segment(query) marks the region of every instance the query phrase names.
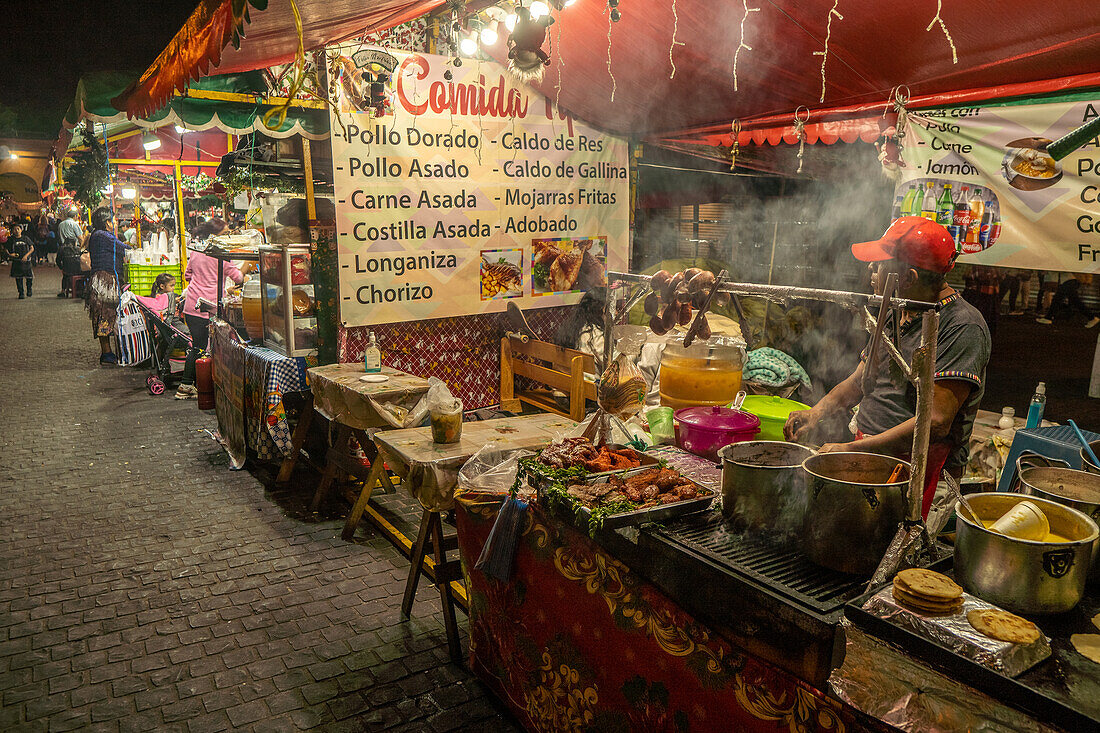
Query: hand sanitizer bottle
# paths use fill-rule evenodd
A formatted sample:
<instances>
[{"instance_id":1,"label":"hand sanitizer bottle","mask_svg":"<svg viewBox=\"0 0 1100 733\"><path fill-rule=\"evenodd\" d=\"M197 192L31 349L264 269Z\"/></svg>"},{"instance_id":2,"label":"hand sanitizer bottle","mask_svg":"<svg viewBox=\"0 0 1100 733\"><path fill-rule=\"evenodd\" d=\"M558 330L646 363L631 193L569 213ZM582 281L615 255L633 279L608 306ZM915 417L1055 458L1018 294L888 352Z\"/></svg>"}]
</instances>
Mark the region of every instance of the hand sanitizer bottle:
<instances>
[{"instance_id":1,"label":"hand sanitizer bottle","mask_svg":"<svg viewBox=\"0 0 1100 733\"><path fill-rule=\"evenodd\" d=\"M368 337L368 343L365 349L364 356L364 365L366 373L381 373L381 353L377 343L375 333L371 331Z\"/></svg>"},{"instance_id":2,"label":"hand sanitizer bottle","mask_svg":"<svg viewBox=\"0 0 1100 733\"><path fill-rule=\"evenodd\" d=\"M1039 382L1035 392L1030 402L1026 422L1026 429L1036 428L1041 425L1046 403L1046 391L1044 382Z\"/></svg>"}]
</instances>

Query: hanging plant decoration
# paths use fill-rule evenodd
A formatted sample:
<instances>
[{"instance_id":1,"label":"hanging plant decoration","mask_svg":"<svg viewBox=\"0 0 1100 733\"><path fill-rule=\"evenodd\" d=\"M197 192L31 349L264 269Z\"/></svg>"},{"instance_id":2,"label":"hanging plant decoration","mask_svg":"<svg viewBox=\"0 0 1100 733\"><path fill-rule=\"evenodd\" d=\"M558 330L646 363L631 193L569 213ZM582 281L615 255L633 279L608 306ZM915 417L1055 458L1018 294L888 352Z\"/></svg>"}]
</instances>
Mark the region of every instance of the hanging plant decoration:
<instances>
[{"instance_id":1,"label":"hanging plant decoration","mask_svg":"<svg viewBox=\"0 0 1100 733\"><path fill-rule=\"evenodd\" d=\"M89 121L81 129L81 138L83 149L72 153L73 162L66 168L64 177L68 188L72 191L74 199L88 209L95 209L103 197L103 190L110 182L107 151L102 141L96 135Z\"/></svg>"},{"instance_id":2,"label":"hanging plant decoration","mask_svg":"<svg viewBox=\"0 0 1100 733\"><path fill-rule=\"evenodd\" d=\"M538 82L542 80L545 67L550 64L550 57L542 47L546 39L547 29L555 20L549 12L536 19L532 18L530 11L526 8L520 7L516 9L517 20L508 40L509 71L519 80L525 82Z\"/></svg>"}]
</instances>

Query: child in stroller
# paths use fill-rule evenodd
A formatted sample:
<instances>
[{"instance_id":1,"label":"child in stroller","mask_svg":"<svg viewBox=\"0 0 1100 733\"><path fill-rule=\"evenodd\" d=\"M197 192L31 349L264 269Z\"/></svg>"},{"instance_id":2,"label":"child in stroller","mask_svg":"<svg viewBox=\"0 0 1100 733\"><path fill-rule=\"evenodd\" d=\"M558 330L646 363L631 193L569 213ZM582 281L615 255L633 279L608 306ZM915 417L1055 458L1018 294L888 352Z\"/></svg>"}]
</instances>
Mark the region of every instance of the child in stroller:
<instances>
[{"instance_id":1,"label":"child in stroller","mask_svg":"<svg viewBox=\"0 0 1100 733\"><path fill-rule=\"evenodd\" d=\"M138 304L145 311L147 325L152 333L154 346L152 350L154 371L146 380L150 393L158 395L164 393L167 382L172 378L169 357L173 351L190 349L192 342L186 324L180 313L182 302L174 291L175 277L168 273L160 273L153 283L149 297L136 297Z\"/></svg>"}]
</instances>

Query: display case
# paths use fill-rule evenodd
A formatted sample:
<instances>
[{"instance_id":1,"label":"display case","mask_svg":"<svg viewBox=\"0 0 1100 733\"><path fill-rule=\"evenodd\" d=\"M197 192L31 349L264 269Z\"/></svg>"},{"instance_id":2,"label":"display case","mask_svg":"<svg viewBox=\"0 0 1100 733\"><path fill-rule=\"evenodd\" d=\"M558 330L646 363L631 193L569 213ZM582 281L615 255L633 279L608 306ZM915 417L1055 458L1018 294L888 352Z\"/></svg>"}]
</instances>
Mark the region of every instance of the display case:
<instances>
[{"instance_id":1,"label":"display case","mask_svg":"<svg viewBox=\"0 0 1100 733\"><path fill-rule=\"evenodd\" d=\"M259 248L260 293L265 347L288 356L304 356L315 352L317 339L317 320L315 314L315 295L312 277L309 246L304 244L268 245Z\"/></svg>"}]
</instances>

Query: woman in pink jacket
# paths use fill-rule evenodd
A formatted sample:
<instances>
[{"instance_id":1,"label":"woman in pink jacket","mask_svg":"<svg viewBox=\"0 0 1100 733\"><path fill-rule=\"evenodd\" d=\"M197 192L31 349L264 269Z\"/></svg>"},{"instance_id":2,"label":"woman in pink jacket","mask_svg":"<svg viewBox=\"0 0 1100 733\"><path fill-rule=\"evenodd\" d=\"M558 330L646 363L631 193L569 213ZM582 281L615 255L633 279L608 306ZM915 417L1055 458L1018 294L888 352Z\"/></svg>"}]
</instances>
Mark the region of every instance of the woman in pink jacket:
<instances>
[{"instance_id":1,"label":"woman in pink jacket","mask_svg":"<svg viewBox=\"0 0 1100 733\"><path fill-rule=\"evenodd\" d=\"M198 392L195 386L195 361L207 347L209 332L209 314L201 312L196 305L200 297L208 302L217 303L225 282L218 282L218 260L203 253L191 252L184 276L188 283L184 305L184 318L192 338L192 348L188 351L181 382L174 399L188 399L197 398ZM228 226L222 219L214 218L200 225L193 233L193 237L198 240L228 232ZM244 276L237 267L226 261L223 268L223 275L238 284L243 282Z\"/></svg>"}]
</instances>

